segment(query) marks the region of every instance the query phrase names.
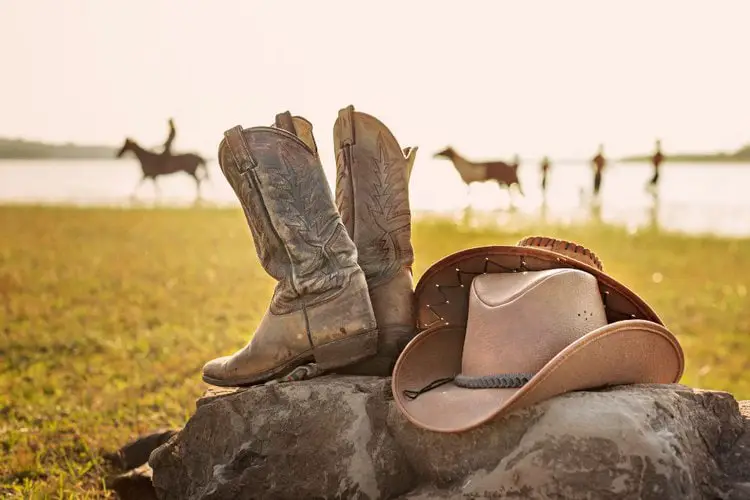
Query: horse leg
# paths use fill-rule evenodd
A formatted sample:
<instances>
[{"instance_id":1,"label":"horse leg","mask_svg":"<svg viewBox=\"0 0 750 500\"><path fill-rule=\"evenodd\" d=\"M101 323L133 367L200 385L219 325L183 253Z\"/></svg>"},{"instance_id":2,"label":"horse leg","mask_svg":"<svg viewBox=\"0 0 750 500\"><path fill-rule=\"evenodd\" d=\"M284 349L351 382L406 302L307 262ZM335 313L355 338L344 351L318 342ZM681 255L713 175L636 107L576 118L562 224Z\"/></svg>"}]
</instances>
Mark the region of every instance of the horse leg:
<instances>
[{"instance_id":1,"label":"horse leg","mask_svg":"<svg viewBox=\"0 0 750 500\"><path fill-rule=\"evenodd\" d=\"M508 205L507 209L509 210L513 208L514 204L513 203L513 197L511 192L510 185L504 181L496 178L495 180L497 183L501 194L505 191L508 196Z\"/></svg>"},{"instance_id":2,"label":"horse leg","mask_svg":"<svg viewBox=\"0 0 750 500\"><path fill-rule=\"evenodd\" d=\"M201 185L201 181L202 179L197 175L197 171L195 171L191 173L191 174L194 179L196 183L196 201L201 199L202 198Z\"/></svg>"},{"instance_id":3,"label":"horse leg","mask_svg":"<svg viewBox=\"0 0 750 500\"><path fill-rule=\"evenodd\" d=\"M157 199L161 199L161 189L157 181L157 176L153 176L152 179L153 182L155 195Z\"/></svg>"},{"instance_id":4,"label":"horse leg","mask_svg":"<svg viewBox=\"0 0 750 500\"><path fill-rule=\"evenodd\" d=\"M506 183L505 188L508 194L508 198L509 202L508 209L510 211L514 211L516 208L516 199L514 194L513 185L511 184L507 184Z\"/></svg>"},{"instance_id":5,"label":"horse leg","mask_svg":"<svg viewBox=\"0 0 750 500\"><path fill-rule=\"evenodd\" d=\"M466 198L467 202L466 203L466 207L470 207L471 205L471 192L470 183L465 183L466 194Z\"/></svg>"},{"instance_id":6,"label":"horse leg","mask_svg":"<svg viewBox=\"0 0 750 500\"><path fill-rule=\"evenodd\" d=\"M141 178L134 188L132 193L131 194L130 198L133 199L136 197L136 194L138 190L143 184L146 181L147 177L144 173Z\"/></svg>"}]
</instances>

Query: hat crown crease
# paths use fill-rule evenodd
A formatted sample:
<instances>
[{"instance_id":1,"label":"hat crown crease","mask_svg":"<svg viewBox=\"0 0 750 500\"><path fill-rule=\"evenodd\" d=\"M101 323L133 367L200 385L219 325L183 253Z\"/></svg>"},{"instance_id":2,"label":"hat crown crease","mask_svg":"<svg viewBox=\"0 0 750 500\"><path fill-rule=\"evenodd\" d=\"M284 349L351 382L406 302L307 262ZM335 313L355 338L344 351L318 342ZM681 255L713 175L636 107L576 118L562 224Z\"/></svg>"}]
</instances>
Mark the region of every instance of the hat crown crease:
<instances>
[{"instance_id":1,"label":"hat crown crease","mask_svg":"<svg viewBox=\"0 0 750 500\"><path fill-rule=\"evenodd\" d=\"M469 313L463 351L461 377L490 377L534 374L566 347L593 330L607 324L606 314L595 277L583 271L565 268L541 271L506 274L487 274L476 277L472 282L469 298Z\"/></svg>"}]
</instances>

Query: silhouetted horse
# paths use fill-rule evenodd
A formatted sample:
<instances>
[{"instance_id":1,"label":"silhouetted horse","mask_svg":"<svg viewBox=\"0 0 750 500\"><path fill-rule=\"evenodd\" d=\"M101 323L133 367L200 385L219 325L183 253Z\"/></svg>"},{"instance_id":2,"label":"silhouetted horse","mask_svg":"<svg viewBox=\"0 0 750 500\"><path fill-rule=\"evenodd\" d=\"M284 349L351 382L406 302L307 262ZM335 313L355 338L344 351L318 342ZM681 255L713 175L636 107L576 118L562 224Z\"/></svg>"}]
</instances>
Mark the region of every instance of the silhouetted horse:
<instances>
[{"instance_id":1,"label":"silhouetted horse","mask_svg":"<svg viewBox=\"0 0 750 500\"><path fill-rule=\"evenodd\" d=\"M158 192L158 188L156 181L157 176L171 174L179 172L184 172L192 176L196 182L197 194L200 198L201 181L208 178L208 170L206 166L206 160L200 156L192 153L165 156L145 149L128 137L117 155L118 158L123 156L126 151L132 151L138 159L141 165L142 173L142 177L134 189L134 193L149 177L153 182ZM202 178L197 176L197 169L202 166L204 174Z\"/></svg>"},{"instance_id":2,"label":"silhouetted horse","mask_svg":"<svg viewBox=\"0 0 750 500\"><path fill-rule=\"evenodd\" d=\"M451 160L455 168L468 188L471 183L477 182L496 181L500 187L508 189L509 194L512 185L516 185L520 194L524 195L517 175L518 163L510 164L500 161L478 162L473 162L466 159L457 153L452 147L449 147L435 154L434 157L443 157Z\"/></svg>"}]
</instances>

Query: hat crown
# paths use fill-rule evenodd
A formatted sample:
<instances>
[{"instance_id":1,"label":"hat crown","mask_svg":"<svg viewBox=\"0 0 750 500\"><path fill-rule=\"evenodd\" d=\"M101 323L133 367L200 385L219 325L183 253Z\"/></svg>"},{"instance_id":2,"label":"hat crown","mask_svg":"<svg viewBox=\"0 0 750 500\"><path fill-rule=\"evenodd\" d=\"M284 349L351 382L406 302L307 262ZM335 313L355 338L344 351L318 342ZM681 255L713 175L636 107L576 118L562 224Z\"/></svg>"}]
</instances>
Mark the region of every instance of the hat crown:
<instances>
[{"instance_id":1,"label":"hat crown","mask_svg":"<svg viewBox=\"0 0 750 500\"><path fill-rule=\"evenodd\" d=\"M535 373L567 346L592 331L607 324L607 319L596 278L587 272L568 267L532 272L486 274L475 277L472 281L469 297L468 319L462 359L462 376L480 377Z\"/></svg>"}]
</instances>

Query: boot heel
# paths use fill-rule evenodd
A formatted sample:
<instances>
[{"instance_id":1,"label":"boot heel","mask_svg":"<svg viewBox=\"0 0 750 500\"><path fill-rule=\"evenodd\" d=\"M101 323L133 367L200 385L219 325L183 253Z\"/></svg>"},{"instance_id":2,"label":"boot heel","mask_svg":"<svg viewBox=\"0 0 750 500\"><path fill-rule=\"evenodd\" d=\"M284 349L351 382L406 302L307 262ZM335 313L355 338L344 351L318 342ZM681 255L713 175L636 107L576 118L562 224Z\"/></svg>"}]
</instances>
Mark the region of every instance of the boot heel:
<instances>
[{"instance_id":1,"label":"boot heel","mask_svg":"<svg viewBox=\"0 0 750 500\"><path fill-rule=\"evenodd\" d=\"M313 355L317 364L324 370L329 370L346 366L371 357L377 353L378 339L378 329L373 329L366 332L327 343L314 348Z\"/></svg>"}]
</instances>

